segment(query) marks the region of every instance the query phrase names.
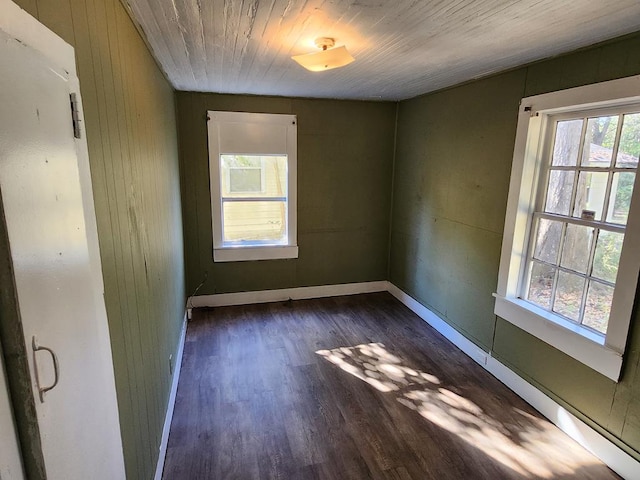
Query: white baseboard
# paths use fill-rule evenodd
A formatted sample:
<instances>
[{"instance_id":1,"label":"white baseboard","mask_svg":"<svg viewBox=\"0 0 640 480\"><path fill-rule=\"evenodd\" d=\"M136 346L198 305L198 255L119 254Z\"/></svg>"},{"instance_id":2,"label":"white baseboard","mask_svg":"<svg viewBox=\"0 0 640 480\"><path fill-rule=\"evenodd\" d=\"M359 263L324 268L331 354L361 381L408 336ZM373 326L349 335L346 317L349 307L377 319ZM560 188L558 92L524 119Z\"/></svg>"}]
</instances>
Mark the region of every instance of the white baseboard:
<instances>
[{"instance_id":1,"label":"white baseboard","mask_svg":"<svg viewBox=\"0 0 640 480\"><path fill-rule=\"evenodd\" d=\"M370 282L330 285L317 286L246 292L195 296L189 297L187 304L189 308L240 305L283 301L326 297L387 291L389 283L385 281Z\"/></svg>"},{"instance_id":2,"label":"white baseboard","mask_svg":"<svg viewBox=\"0 0 640 480\"><path fill-rule=\"evenodd\" d=\"M390 282L388 291L402 303L424 320L446 338L471 358L485 368L487 363L488 353L483 350L473 343L443 320L437 315L426 307L391 283Z\"/></svg>"},{"instance_id":3,"label":"white baseboard","mask_svg":"<svg viewBox=\"0 0 640 480\"><path fill-rule=\"evenodd\" d=\"M167 448L169 435L175 404L184 348L185 342L187 323L187 314L185 311L180 339L173 368L173 376L170 394L167 407L163 429L161 443L159 449L159 455L155 473L154 480L162 480L163 471Z\"/></svg>"},{"instance_id":4,"label":"white baseboard","mask_svg":"<svg viewBox=\"0 0 640 480\"><path fill-rule=\"evenodd\" d=\"M486 369L498 379L532 406L569 436L601 460L622 477L629 480L640 480L640 463L601 434L579 419L537 388L529 383L495 358L489 357Z\"/></svg>"},{"instance_id":5,"label":"white baseboard","mask_svg":"<svg viewBox=\"0 0 640 480\"><path fill-rule=\"evenodd\" d=\"M622 477L629 480L640 480L640 463L612 442L581 420L576 417L540 390L529 383L506 366L470 341L433 312L394 285L389 282L389 292L461 350L532 406L569 436L601 460Z\"/></svg>"}]
</instances>

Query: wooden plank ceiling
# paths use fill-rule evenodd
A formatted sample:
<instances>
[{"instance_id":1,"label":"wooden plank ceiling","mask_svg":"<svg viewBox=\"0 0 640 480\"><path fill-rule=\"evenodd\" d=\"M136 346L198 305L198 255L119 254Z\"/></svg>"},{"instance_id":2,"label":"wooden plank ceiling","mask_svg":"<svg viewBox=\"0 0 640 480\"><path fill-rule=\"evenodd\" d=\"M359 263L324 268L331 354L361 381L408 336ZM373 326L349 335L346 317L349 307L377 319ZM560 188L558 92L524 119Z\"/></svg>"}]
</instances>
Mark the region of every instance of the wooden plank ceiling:
<instances>
[{"instance_id":1,"label":"wooden plank ceiling","mask_svg":"<svg viewBox=\"0 0 640 480\"><path fill-rule=\"evenodd\" d=\"M543 58L569 51L640 29L640 2L636 0L597 1L591 0L202 0L128 0L132 15L142 28L157 59L175 88L179 90L333 98L400 100ZM337 45L345 45L357 61L343 68L317 73L308 72L291 60L290 56L316 51L313 41L318 37L334 37Z\"/></svg>"}]
</instances>

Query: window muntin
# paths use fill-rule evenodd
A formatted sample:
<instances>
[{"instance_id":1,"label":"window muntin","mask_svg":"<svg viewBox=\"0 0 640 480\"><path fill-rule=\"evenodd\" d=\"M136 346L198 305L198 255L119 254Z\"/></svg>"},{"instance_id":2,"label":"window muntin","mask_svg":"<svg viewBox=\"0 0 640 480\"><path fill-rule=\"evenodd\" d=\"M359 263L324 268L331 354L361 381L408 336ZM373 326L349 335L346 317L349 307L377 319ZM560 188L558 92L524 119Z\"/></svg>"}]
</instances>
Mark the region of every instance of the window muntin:
<instances>
[{"instance_id":1,"label":"window muntin","mask_svg":"<svg viewBox=\"0 0 640 480\"><path fill-rule=\"evenodd\" d=\"M295 115L208 111L208 133L214 261L234 261L297 258L298 254L296 227L296 203L297 123Z\"/></svg>"},{"instance_id":2,"label":"window muntin","mask_svg":"<svg viewBox=\"0 0 640 480\"><path fill-rule=\"evenodd\" d=\"M543 172L538 206L534 211L528 261L521 296L526 300L547 311L604 336L607 332L618 267L640 151L640 112L620 110L615 113L602 111L577 114L567 114L549 117L547 125L549 129L546 168Z\"/></svg>"}]
</instances>

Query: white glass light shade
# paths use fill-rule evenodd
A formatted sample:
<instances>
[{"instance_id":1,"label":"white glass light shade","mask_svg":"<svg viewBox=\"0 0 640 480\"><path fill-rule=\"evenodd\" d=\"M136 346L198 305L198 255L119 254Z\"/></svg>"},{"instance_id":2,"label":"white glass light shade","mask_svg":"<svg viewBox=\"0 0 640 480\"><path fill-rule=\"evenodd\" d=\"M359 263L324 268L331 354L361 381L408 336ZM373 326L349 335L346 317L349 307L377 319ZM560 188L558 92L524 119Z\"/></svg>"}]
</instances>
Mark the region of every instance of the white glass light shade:
<instances>
[{"instance_id":1,"label":"white glass light shade","mask_svg":"<svg viewBox=\"0 0 640 480\"><path fill-rule=\"evenodd\" d=\"M291 58L302 66L307 69L314 72L327 70L344 66L354 61L354 57L350 55L345 46L341 46L312 53L294 56Z\"/></svg>"}]
</instances>

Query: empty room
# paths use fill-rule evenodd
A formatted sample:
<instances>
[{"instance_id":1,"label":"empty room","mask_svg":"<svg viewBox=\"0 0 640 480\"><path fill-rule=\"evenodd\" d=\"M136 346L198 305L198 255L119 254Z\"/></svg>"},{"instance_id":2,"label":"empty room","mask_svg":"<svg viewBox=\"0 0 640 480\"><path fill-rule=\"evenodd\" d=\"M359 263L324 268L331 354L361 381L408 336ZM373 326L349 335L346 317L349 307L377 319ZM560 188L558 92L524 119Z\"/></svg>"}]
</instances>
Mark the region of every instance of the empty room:
<instances>
[{"instance_id":1,"label":"empty room","mask_svg":"<svg viewBox=\"0 0 640 480\"><path fill-rule=\"evenodd\" d=\"M0 0L0 213L0 479L100 480L265 479L640 479L640 188L635 188L640 147L640 4L635 0L608 2L540 0L397 0Z\"/></svg>"}]
</instances>

